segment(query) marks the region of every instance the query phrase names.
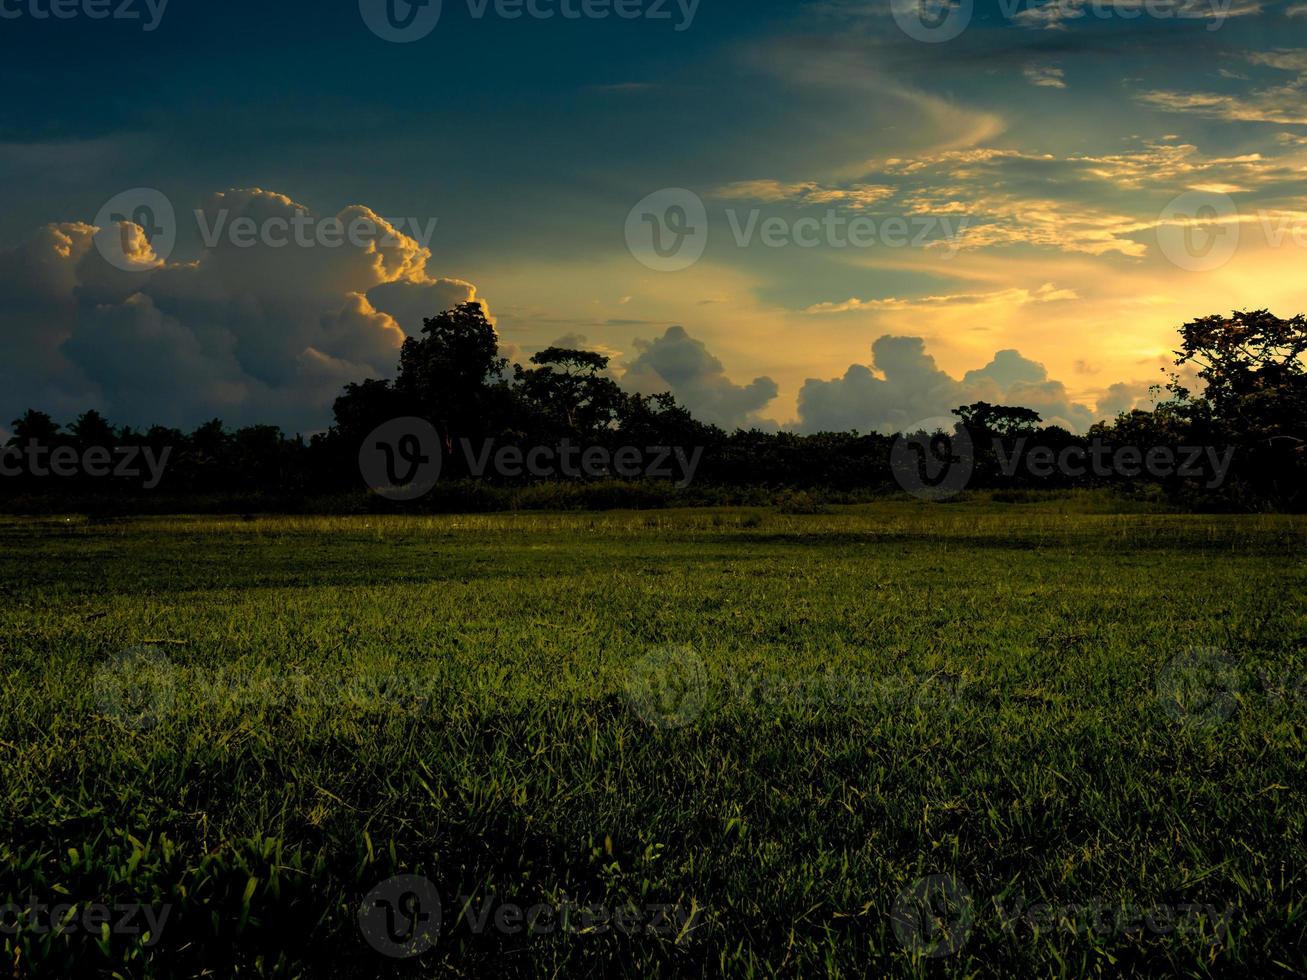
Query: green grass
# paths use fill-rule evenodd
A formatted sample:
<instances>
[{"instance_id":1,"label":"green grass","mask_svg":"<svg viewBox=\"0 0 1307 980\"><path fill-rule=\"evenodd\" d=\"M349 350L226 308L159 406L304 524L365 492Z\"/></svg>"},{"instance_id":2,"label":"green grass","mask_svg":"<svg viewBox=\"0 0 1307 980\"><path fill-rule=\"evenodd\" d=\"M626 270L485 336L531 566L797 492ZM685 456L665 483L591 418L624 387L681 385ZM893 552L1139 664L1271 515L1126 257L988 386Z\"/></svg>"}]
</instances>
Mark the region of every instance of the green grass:
<instances>
[{"instance_id":1,"label":"green grass","mask_svg":"<svg viewBox=\"0 0 1307 980\"><path fill-rule=\"evenodd\" d=\"M795 516L767 508L639 513L327 518L0 519L0 901L137 902L171 908L159 936L0 933L0 976L644 976L1303 975L1307 970L1307 779L1304 775L1305 519L1167 514L1078 493L1017 505L975 497L944 506L899 500ZM677 907L687 928L674 935L585 929L534 936L468 928L459 895L495 902ZM441 895L445 925L433 949L407 962L383 957L362 937L356 914L362 897L392 874L425 875ZM955 954L893 928L896 897L933 874L966 886L971 920ZM1039 911L1013 925L1014 909L1044 903L1110 908L1212 907L1225 925L1191 913L1172 931ZM1164 695L1195 648L1219 648L1232 701L1169 703ZM153 670L127 674L122 652L152 645Z\"/></svg>"}]
</instances>

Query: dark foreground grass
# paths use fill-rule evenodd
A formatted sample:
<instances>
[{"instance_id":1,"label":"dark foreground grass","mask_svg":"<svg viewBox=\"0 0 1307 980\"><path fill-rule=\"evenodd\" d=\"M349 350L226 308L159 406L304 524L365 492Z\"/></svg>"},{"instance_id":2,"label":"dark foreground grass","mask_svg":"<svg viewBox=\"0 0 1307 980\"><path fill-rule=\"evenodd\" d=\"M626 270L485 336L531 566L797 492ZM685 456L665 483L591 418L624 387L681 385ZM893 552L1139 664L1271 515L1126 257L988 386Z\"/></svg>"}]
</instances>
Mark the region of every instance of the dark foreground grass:
<instances>
[{"instance_id":1,"label":"dark foreground grass","mask_svg":"<svg viewBox=\"0 0 1307 980\"><path fill-rule=\"evenodd\" d=\"M465 976L1302 975L1307 969L1304 723L1307 628L1303 519L1118 513L1104 498L1076 497L1031 504L890 502L801 517L760 510L425 518L59 520L0 521L0 903L0 976ZM401 873L429 879L444 914L433 947L408 961L383 955L385 905L359 915L365 895ZM135 935L121 908L87 930L87 904L148 906L156 929ZM69 924L47 932L38 903Z\"/></svg>"}]
</instances>

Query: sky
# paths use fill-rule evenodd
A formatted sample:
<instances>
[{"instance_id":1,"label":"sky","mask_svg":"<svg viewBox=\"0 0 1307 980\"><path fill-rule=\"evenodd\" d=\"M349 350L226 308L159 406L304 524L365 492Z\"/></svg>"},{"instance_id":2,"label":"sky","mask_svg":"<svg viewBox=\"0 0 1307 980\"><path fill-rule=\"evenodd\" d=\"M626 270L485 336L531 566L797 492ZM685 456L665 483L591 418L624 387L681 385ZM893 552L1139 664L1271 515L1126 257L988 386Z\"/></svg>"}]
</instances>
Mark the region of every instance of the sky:
<instances>
[{"instance_id":1,"label":"sky","mask_svg":"<svg viewBox=\"0 0 1307 980\"><path fill-rule=\"evenodd\" d=\"M66 421L93 407L117 423L192 426L210 418L308 433L330 425L332 400L347 382L393 375L399 344L439 310L475 298L488 306L506 353L517 360L558 342L610 354L613 374L632 391L671 391L700 418L728 427L895 431L976 400L1025 405L1073 431L1150 401L1172 363L1178 325L1200 316L1258 307L1289 317L1304 310L1303 261L1307 244L1307 0L789 0L427 0L340 0L280 4L183 0L0 0L0 181L6 206L0 210L0 424L33 407Z\"/></svg>"}]
</instances>

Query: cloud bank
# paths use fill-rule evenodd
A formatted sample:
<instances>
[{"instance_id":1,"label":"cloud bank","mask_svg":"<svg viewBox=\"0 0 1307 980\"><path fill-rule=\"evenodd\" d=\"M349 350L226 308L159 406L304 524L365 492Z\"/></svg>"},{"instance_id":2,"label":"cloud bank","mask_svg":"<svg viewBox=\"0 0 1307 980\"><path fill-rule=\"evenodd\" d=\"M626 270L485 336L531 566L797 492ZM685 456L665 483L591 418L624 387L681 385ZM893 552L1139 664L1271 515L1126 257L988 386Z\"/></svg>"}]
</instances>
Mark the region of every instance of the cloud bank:
<instances>
[{"instance_id":1,"label":"cloud bank","mask_svg":"<svg viewBox=\"0 0 1307 980\"><path fill-rule=\"evenodd\" d=\"M1063 382L1049 378L1044 366L1011 349L997 351L989 363L956 379L940 369L926 350L923 338L885 335L873 342L871 365L852 364L842 377L829 380L808 379L799 393L799 432L858 430L887 432L902 431L922 420L948 416L953 408L981 400L996 404L1019 405L1037 410L1046 424L1059 425L1071 431L1082 432L1104 415L1101 404L1098 412L1071 399ZM1114 405L1125 401L1126 391L1114 392Z\"/></svg>"},{"instance_id":2,"label":"cloud bank","mask_svg":"<svg viewBox=\"0 0 1307 980\"><path fill-rule=\"evenodd\" d=\"M0 371L5 423L30 406L64 419L92 407L119 423L191 426L214 415L233 425L272 421L295 432L322 428L330 419L330 405L346 382L392 375L402 339L420 330L423 317L477 297L472 284L428 273L429 251L363 206L351 206L337 216L344 224L361 217L376 225L371 239L329 247L277 247L261 241L247 246L222 236L195 261L162 261L139 226L126 222L103 229L82 221L47 225L18 247L0 254L0 292L7 298L0 322L9 355ZM202 205L204 227L215 227L219 219L289 220L310 210L283 195L255 188L216 193ZM96 236L122 236L131 271L109 264L96 246Z\"/></svg>"},{"instance_id":3,"label":"cloud bank","mask_svg":"<svg viewBox=\"0 0 1307 980\"><path fill-rule=\"evenodd\" d=\"M312 432L330 424L332 402L348 382L392 376L400 343L419 332L424 318L478 296L472 283L432 275L429 250L361 205L336 215L346 224L359 217L375 224L375 237L331 247L276 247L265 242L242 245L221 237L191 262L160 259L142 228L127 222L103 229L81 222L46 225L21 245L0 255L0 292L7 300L0 322L9 355L0 369L3 424L30 407L49 412L63 422L92 407L119 424L192 426L215 416L232 425L271 423L290 431ZM1023 405L1038 410L1048 422L1081 432L1098 419L1147 402L1147 382L1120 382L1105 390L1096 410L1071 399L1064 384L1015 350L999 350L988 363L955 379L936 365L921 337L886 335L871 345L871 363L850 365L841 378L806 378L799 391L796 430L895 430L976 400ZM680 325L650 340L634 340L634 354L611 370L626 389L646 393L669 391L698 418L725 428L778 427L766 414L780 389L768 375L740 383L730 378L721 360ZM201 208L207 227L245 217L261 224L309 211L283 195L256 188L215 193ZM809 315L876 310L900 312L993 298L990 293L818 304ZM1006 302L1041 304L1077 299L1075 292L1049 283L1035 290L1009 290L994 295ZM120 236L131 272L107 262L97 245L97 236ZM593 347L617 359L619 351L572 332L556 341L563 346ZM532 349L505 344L505 353L519 360Z\"/></svg>"}]
</instances>

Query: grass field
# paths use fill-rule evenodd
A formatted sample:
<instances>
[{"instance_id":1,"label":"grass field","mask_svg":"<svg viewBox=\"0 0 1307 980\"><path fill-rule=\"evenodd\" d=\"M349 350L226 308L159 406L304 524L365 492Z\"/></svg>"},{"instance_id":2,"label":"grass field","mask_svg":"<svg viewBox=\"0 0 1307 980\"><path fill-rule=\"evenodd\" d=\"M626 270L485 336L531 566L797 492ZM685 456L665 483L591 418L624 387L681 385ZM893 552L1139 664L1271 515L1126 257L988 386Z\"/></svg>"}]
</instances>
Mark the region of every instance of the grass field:
<instances>
[{"instance_id":1,"label":"grass field","mask_svg":"<svg viewBox=\"0 0 1307 980\"><path fill-rule=\"evenodd\" d=\"M1307 970L1307 784L1304 750L1307 519L1281 516L1197 516L1149 512L1105 497L1074 495L1023 504L887 502L798 517L763 508L603 514L241 519L1 520L0 881L0 976L642 976L1303 975ZM425 892L419 956L397 959L377 930L389 894L400 927L418 910L394 875L424 877L440 900L438 936ZM153 933L122 924L134 902L150 907ZM53 907L69 927L44 933L32 902ZM114 907L113 922L86 922L87 902Z\"/></svg>"}]
</instances>

